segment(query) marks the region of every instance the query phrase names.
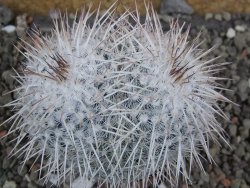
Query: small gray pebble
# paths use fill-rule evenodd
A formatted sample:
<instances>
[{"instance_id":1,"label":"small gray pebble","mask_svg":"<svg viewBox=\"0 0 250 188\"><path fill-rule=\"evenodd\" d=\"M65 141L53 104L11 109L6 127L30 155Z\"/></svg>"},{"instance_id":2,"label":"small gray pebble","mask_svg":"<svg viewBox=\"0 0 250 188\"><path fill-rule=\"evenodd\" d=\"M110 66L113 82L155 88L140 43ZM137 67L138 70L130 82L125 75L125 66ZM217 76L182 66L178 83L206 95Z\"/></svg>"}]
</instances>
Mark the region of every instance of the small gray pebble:
<instances>
[{"instance_id":1,"label":"small gray pebble","mask_svg":"<svg viewBox=\"0 0 250 188\"><path fill-rule=\"evenodd\" d=\"M214 46L215 45L219 45L218 46L222 45L223 41L221 37L216 37L213 41ZM218 49L219 52L217 53L221 54L221 50Z\"/></svg>"},{"instance_id":2,"label":"small gray pebble","mask_svg":"<svg viewBox=\"0 0 250 188\"><path fill-rule=\"evenodd\" d=\"M172 18L173 20L173 17L166 14L161 14L163 15L159 15L159 18L168 23Z\"/></svg>"},{"instance_id":3,"label":"small gray pebble","mask_svg":"<svg viewBox=\"0 0 250 188\"><path fill-rule=\"evenodd\" d=\"M215 14L214 18L219 21L222 21L222 15L220 14Z\"/></svg>"},{"instance_id":4,"label":"small gray pebble","mask_svg":"<svg viewBox=\"0 0 250 188\"><path fill-rule=\"evenodd\" d=\"M209 175L202 172L201 173L200 177L203 181L204 182L209 182Z\"/></svg>"},{"instance_id":5,"label":"small gray pebble","mask_svg":"<svg viewBox=\"0 0 250 188\"><path fill-rule=\"evenodd\" d=\"M249 85L248 80L241 80L238 84L237 86L239 91L239 95L240 95L242 101L244 101L249 98L247 90Z\"/></svg>"},{"instance_id":6,"label":"small gray pebble","mask_svg":"<svg viewBox=\"0 0 250 188\"><path fill-rule=\"evenodd\" d=\"M11 94L12 93L6 93L10 91L4 91L4 93L3 91L1 95L0 93L0 105L4 105L12 101L13 100Z\"/></svg>"},{"instance_id":7,"label":"small gray pebble","mask_svg":"<svg viewBox=\"0 0 250 188\"><path fill-rule=\"evenodd\" d=\"M245 47L247 46L246 41L247 43L246 37L244 33L238 33L235 37L234 39L234 43L238 50L240 51Z\"/></svg>"},{"instance_id":8,"label":"small gray pebble","mask_svg":"<svg viewBox=\"0 0 250 188\"><path fill-rule=\"evenodd\" d=\"M27 175L28 169L26 165L22 166L24 165L19 165L18 168L18 173L19 175L24 176L26 173Z\"/></svg>"},{"instance_id":9,"label":"small gray pebble","mask_svg":"<svg viewBox=\"0 0 250 188\"><path fill-rule=\"evenodd\" d=\"M227 31L226 36L230 39L234 38L236 36L236 32L233 28L229 28Z\"/></svg>"},{"instance_id":10,"label":"small gray pebble","mask_svg":"<svg viewBox=\"0 0 250 188\"><path fill-rule=\"evenodd\" d=\"M228 163L224 163L223 166L223 171L225 171L229 172L231 167L230 166Z\"/></svg>"},{"instance_id":11,"label":"small gray pebble","mask_svg":"<svg viewBox=\"0 0 250 188\"><path fill-rule=\"evenodd\" d=\"M4 187L3 186L6 180L7 179L6 174L1 174L0 177L0 187ZM4 170L2 169L1 169L2 171Z\"/></svg>"},{"instance_id":12,"label":"small gray pebble","mask_svg":"<svg viewBox=\"0 0 250 188\"><path fill-rule=\"evenodd\" d=\"M13 25L8 25L4 27L1 29L1 30L9 34L11 34L15 33L16 29L17 28Z\"/></svg>"},{"instance_id":13,"label":"small gray pebble","mask_svg":"<svg viewBox=\"0 0 250 188\"><path fill-rule=\"evenodd\" d=\"M18 36L18 37L22 37L25 36L27 29L28 28L26 20L27 16L26 14L22 14L24 15L20 15L16 17L16 27L17 25L16 30L16 32Z\"/></svg>"},{"instance_id":14,"label":"small gray pebble","mask_svg":"<svg viewBox=\"0 0 250 188\"><path fill-rule=\"evenodd\" d=\"M3 167L1 168L6 169L9 167L10 163L9 159L6 157L3 159L2 166Z\"/></svg>"},{"instance_id":15,"label":"small gray pebble","mask_svg":"<svg viewBox=\"0 0 250 188\"><path fill-rule=\"evenodd\" d=\"M241 184L241 188L244 187L245 187L246 183L247 182L243 179L242 178ZM249 188L249 187L248 186L248 188Z\"/></svg>"},{"instance_id":16,"label":"small gray pebble","mask_svg":"<svg viewBox=\"0 0 250 188\"><path fill-rule=\"evenodd\" d=\"M236 25L235 28L235 30L241 32L245 32L245 31L247 27L244 25Z\"/></svg>"},{"instance_id":17,"label":"small gray pebble","mask_svg":"<svg viewBox=\"0 0 250 188\"><path fill-rule=\"evenodd\" d=\"M250 153L246 153L244 157L245 161L248 161L250 158Z\"/></svg>"},{"instance_id":18,"label":"small gray pebble","mask_svg":"<svg viewBox=\"0 0 250 188\"><path fill-rule=\"evenodd\" d=\"M26 188L27 186L27 182L26 181L22 181L20 185L20 187Z\"/></svg>"},{"instance_id":19,"label":"small gray pebble","mask_svg":"<svg viewBox=\"0 0 250 188\"><path fill-rule=\"evenodd\" d=\"M219 149L221 149L217 146L214 146L210 148L210 153L213 158L219 153Z\"/></svg>"},{"instance_id":20,"label":"small gray pebble","mask_svg":"<svg viewBox=\"0 0 250 188\"><path fill-rule=\"evenodd\" d=\"M225 92L225 96L230 97L231 100L233 97L235 97L236 90L235 92L235 90L229 91L231 90L226 90ZM233 106L232 106L233 108L235 107ZM232 89L232 88L231 87L231 89Z\"/></svg>"},{"instance_id":21,"label":"small gray pebble","mask_svg":"<svg viewBox=\"0 0 250 188\"><path fill-rule=\"evenodd\" d=\"M13 18L13 14L10 9L5 6L0 6L0 26L1 24L5 25L9 23L12 19Z\"/></svg>"},{"instance_id":22,"label":"small gray pebble","mask_svg":"<svg viewBox=\"0 0 250 188\"><path fill-rule=\"evenodd\" d=\"M232 79L233 84L235 84L239 82L240 80L240 76L238 75L233 75L232 77L233 81Z\"/></svg>"},{"instance_id":23,"label":"small gray pebble","mask_svg":"<svg viewBox=\"0 0 250 188\"><path fill-rule=\"evenodd\" d=\"M5 181L4 186L3 184L3 188L16 188L17 186L15 182L13 181Z\"/></svg>"},{"instance_id":24,"label":"small gray pebble","mask_svg":"<svg viewBox=\"0 0 250 188\"><path fill-rule=\"evenodd\" d=\"M244 128L245 127L241 127L239 128L240 132L239 130L240 134L240 137L244 140L248 138L249 136L249 130Z\"/></svg>"},{"instance_id":25,"label":"small gray pebble","mask_svg":"<svg viewBox=\"0 0 250 188\"><path fill-rule=\"evenodd\" d=\"M230 135L234 137L235 135L236 137L237 131L237 126L235 125L229 125L229 129Z\"/></svg>"},{"instance_id":26,"label":"small gray pebble","mask_svg":"<svg viewBox=\"0 0 250 188\"><path fill-rule=\"evenodd\" d=\"M11 69L9 70L7 70L2 73L2 78L8 85L10 89L13 89L14 88L14 84L15 78L13 77L17 74Z\"/></svg>"},{"instance_id":27,"label":"small gray pebble","mask_svg":"<svg viewBox=\"0 0 250 188\"><path fill-rule=\"evenodd\" d=\"M227 150L226 148L222 148L221 150L221 154L222 152L225 156L223 157L226 157L226 155L230 155L231 154L231 150Z\"/></svg>"},{"instance_id":28,"label":"small gray pebble","mask_svg":"<svg viewBox=\"0 0 250 188\"><path fill-rule=\"evenodd\" d=\"M28 184L28 188L37 188L38 186L32 182L29 182Z\"/></svg>"},{"instance_id":29,"label":"small gray pebble","mask_svg":"<svg viewBox=\"0 0 250 188\"><path fill-rule=\"evenodd\" d=\"M35 171L31 169L31 171L29 177L30 179L34 181L37 180L38 176L38 172L35 172Z\"/></svg>"},{"instance_id":30,"label":"small gray pebble","mask_svg":"<svg viewBox=\"0 0 250 188\"><path fill-rule=\"evenodd\" d=\"M244 119L243 121L243 125L246 130L250 130L250 119Z\"/></svg>"},{"instance_id":31,"label":"small gray pebble","mask_svg":"<svg viewBox=\"0 0 250 188\"><path fill-rule=\"evenodd\" d=\"M231 19L231 14L228 12L224 12L223 11L222 16L225 21L230 21Z\"/></svg>"},{"instance_id":32,"label":"small gray pebble","mask_svg":"<svg viewBox=\"0 0 250 188\"><path fill-rule=\"evenodd\" d=\"M235 179L232 181L231 188L240 188L241 182L241 180L239 179Z\"/></svg>"},{"instance_id":33,"label":"small gray pebble","mask_svg":"<svg viewBox=\"0 0 250 188\"><path fill-rule=\"evenodd\" d=\"M7 174L8 179L13 179L14 177L14 175L10 170Z\"/></svg>"},{"instance_id":34,"label":"small gray pebble","mask_svg":"<svg viewBox=\"0 0 250 188\"><path fill-rule=\"evenodd\" d=\"M160 12L163 14L168 13L177 13L192 14L193 12L193 10L191 6L187 4L188 3L184 0L163 0L161 3L161 8Z\"/></svg>"},{"instance_id":35,"label":"small gray pebble","mask_svg":"<svg viewBox=\"0 0 250 188\"><path fill-rule=\"evenodd\" d=\"M238 55L237 52L237 50L235 46L228 46L227 49L227 53L232 57L234 57ZM238 65L234 64L231 66L232 70L234 70L238 67L236 66Z\"/></svg>"},{"instance_id":36,"label":"small gray pebble","mask_svg":"<svg viewBox=\"0 0 250 188\"><path fill-rule=\"evenodd\" d=\"M237 170L235 173L235 177L238 178L242 178L242 174L245 172L241 169Z\"/></svg>"},{"instance_id":37,"label":"small gray pebble","mask_svg":"<svg viewBox=\"0 0 250 188\"><path fill-rule=\"evenodd\" d=\"M249 188L249 187L246 183L242 183L244 184L241 184L241 188Z\"/></svg>"},{"instance_id":38,"label":"small gray pebble","mask_svg":"<svg viewBox=\"0 0 250 188\"><path fill-rule=\"evenodd\" d=\"M225 107L225 111L230 112L232 108L232 104L231 103L229 104Z\"/></svg>"},{"instance_id":39,"label":"small gray pebble","mask_svg":"<svg viewBox=\"0 0 250 188\"><path fill-rule=\"evenodd\" d=\"M208 20L213 18L213 14L211 13L206 13L205 16L205 20Z\"/></svg>"},{"instance_id":40,"label":"small gray pebble","mask_svg":"<svg viewBox=\"0 0 250 188\"><path fill-rule=\"evenodd\" d=\"M245 150L242 144L240 144L238 148L237 148L235 152L238 157L243 157L245 154Z\"/></svg>"}]
</instances>

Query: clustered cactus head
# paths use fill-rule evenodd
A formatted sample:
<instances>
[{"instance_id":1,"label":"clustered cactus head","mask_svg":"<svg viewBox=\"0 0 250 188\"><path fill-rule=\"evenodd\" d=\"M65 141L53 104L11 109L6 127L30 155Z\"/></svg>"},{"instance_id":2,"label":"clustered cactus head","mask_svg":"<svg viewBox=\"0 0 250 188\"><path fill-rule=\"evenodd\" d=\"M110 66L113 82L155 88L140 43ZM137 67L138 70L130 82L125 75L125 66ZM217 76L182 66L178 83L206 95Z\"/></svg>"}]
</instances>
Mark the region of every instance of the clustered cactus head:
<instances>
[{"instance_id":1,"label":"clustered cactus head","mask_svg":"<svg viewBox=\"0 0 250 188\"><path fill-rule=\"evenodd\" d=\"M17 143L15 148L15 153L24 156L24 163L32 158L35 163L40 163L39 176L45 183L53 177L58 185L67 181L71 183L76 179L87 180L100 186L104 184L110 187L146 187L150 182L155 187L159 181L167 181L173 184L177 183L178 177L181 173L188 180L192 163L196 162L202 167L198 150L203 149L206 153L209 160L211 159L208 148L210 138L215 139L222 136L222 130L215 117L216 114L226 117L216 102L229 100L219 93L222 88L215 82L220 79L214 75L223 64L212 64L216 58L206 59L207 54L211 52L213 48L206 51L200 49L199 36L193 40L189 40L189 29L184 30L184 25L180 26L177 21L171 21L169 32L163 33L157 14L150 7L146 7L148 11L144 23L142 23L138 12L127 11L117 18L112 14L116 11L114 5L100 17L98 10L91 26L87 24L92 14L88 11L81 15L79 19L75 19L72 27L63 19L55 20L55 26L51 36L42 36L37 30L32 37L33 44L24 41L26 62L24 63L23 72L17 75L20 86L14 91L19 95L17 99L5 106L13 106L16 112L7 122L14 120L8 134L18 131ZM90 186L82 183L82 187ZM131 17L134 23L130 23Z\"/></svg>"}]
</instances>

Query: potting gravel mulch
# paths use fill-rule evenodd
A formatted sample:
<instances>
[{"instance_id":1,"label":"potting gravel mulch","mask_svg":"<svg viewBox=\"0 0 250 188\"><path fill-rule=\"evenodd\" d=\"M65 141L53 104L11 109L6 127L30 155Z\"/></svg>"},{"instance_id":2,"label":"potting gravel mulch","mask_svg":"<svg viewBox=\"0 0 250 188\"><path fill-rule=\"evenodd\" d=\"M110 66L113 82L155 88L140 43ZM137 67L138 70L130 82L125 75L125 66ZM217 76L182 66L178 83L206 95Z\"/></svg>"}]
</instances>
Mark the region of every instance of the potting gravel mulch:
<instances>
[{"instance_id":1,"label":"potting gravel mulch","mask_svg":"<svg viewBox=\"0 0 250 188\"><path fill-rule=\"evenodd\" d=\"M178 17L181 24L184 20L187 24L191 24L190 36L195 37L199 31L202 31L201 39L205 39L201 47L207 49L215 45L219 46L212 52L210 56L222 56L217 62L232 62L220 74L229 79L221 83L228 89L233 91L225 91L224 95L237 104L220 103L224 111L230 119L230 121L220 120L223 127L227 134L227 140L230 146L222 142L220 146L215 144L210 146L210 151L214 160L214 164L204 161L204 169L207 174L203 173L197 166L193 166L191 179L192 183L188 187L199 188L221 188L225 187L232 188L246 188L250 187L250 139L249 135L250 125L250 30L250 15L234 14L225 13L221 14L206 14L205 16L191 15L159 15L165 32L168 28L168 21L174 17ZM25 33L31 22L36 24L42 32L48 32L51 28L52 24L50 19L45 17L37 17L33 18L26 15L18 15L14 17L10 10L5 7L1 7L0 12L0 101L1 106L13 100L13 94L9 94L3 95L14 88L16 83L12 77L15 74L12 68L18 69L20 62L24 61L24 58L13 45L19 48L18 41L18 37L25 37ZM31 167L32 162L28 162L21 171L22 164L20 164L21 160L16 157L9 158L8 155L15 145L9 142L15 135L9 137L0 139L0 188L27 188L50 187L51 185L44 186L37 180L38 174L34 172L39 167L35 165ZM13 114L8 108L0 108L0 124ZM0 127L0 137L6 135L9 126L5 125ZM186 188L185 183L180 183L179 188Z\"/></svg>"}]
</instances>

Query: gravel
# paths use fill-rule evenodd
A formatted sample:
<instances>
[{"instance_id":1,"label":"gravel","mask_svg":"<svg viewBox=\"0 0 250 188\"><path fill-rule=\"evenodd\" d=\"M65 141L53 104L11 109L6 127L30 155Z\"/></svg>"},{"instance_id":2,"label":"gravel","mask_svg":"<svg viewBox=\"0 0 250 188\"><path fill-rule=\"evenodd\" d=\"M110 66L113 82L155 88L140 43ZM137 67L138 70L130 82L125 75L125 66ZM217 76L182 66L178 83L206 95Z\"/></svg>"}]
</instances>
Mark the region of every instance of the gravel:
<instances>
[{"instance_id":1,"label":"gravel","mask_svg":"<svg viewBox=\"0 0 250 188\"><path fill-rule=\"evenodd\" d=\"M222 21L222 15L220 14L215 14L214 18L219 21Z\"/></svg>"},{"instance_id":2,"label":"gravel","mask_svg":"<svg viewBox=\"0 0 250 188\"><path fill-rule=\"evenodd\" d=\"M11 10L5 6L0 6L0 25L3 24L1 25L5 25L9 23L13 18L13 14Z\"/></svg>"},{"instance_id":3,"label":"gravel","mask_svg":"<svg viewBox=\"0 0 250 188\"><path fill-rule=\"evenodd\" d=\"M248 36L244 34L246 33L239 33L235 36L234 41L234 43L237 49L240 50L241 50L247 47L247 41L248 37L247 39Z\"/></svg>"},{"instance_id":4,"label":"gravel","mask_svg":"<svg viewBox=\"0 0 250 188\"><path fill-rule=\"evenodd\" d=\"M246 130L250 130L250 119L244 119L243 121L243 125Z\"/></svg>"},{"instance_id":5,"label":"gravel","mask_svg":"<svg viewBox=\"0 0 250 188\"><path fill-rule=\"evenodd\" d=\"M3 184L3 188L16 188L17 186L15 181L5 181L4 186Z\"/></svg>"},{"instance_id":6,"label":"gravel","mask_svg":"<svg viewBox=\"0 0 250 188\"><path fill-rule=\"evenodd\" d=\"M193 13L193 10L191 6L187 4L188 3L184 0L162 0L161 5L161 12L162 14L169 13L178 13L191 14Z\"/></svg>"},{"instance_id":7,"label":"gravel","mask_svg":"<svg viewBox=\"0 0 250 188\"><path fill-rule=\"evenodd\" d=\"M217 14L207 14L204 16L181 14L173 14L169 15L160 15L164 30L169 29L168 22L172 17L179 17L180 22L192 23L191 32L192 37L196 36L199 31L202 30L202 37L206 40L201 46L206 49L216 44L219 46L210 56L220 55L222 56L217 62L231 62L221 74L222 76L232 79L221 82L226 88L232 90L223 93L236 104L229 104L221 103L222 108L228 116L230 121L221 120L222 126L225 130L226 139L229 145L221 141L221 146L214 144L210 145L210 152L216 164L210 164L208 161L202 160L206 174L205 174L198 168L194 166L191 172L191 177L192 185L190 182L188 187L197 188L250 188L250 140L249 136L250 130L250 87L249 83L250 79L250 15L231 14L227 13ZM11 75L13 75L13 71L11 67L17 68L23 58L13 46L17 41L17 34L24 37L24 32L28 27L26 15L19 15L17 24L15 25L16 31L9 33L4 30L0 29L0 105L6 104L6 102L13 100L13 94L5 94L9 91L14 88L15 82ZM10 160L8 156L15 145L9 141L16 136L0 139L0 187L7 188L40 188L44 187L37 179L38 175L35 171L35 167L31 168L32 163L27 163L21 172L20 159L13 157ZM52 23L46 18L33 18L42 31L48 32ZM10 110L5 108L0 108L0 122L7 119L11 114ZM12 17L7 15L4 21L4 26L11 25ZM6 134L7 126L0 126L0 137ZM180 181L179 188L187 188L184 182Z\"/></svg>"},{"instance_id":8,"label":"gravel","mask_svg":"<svg viewBox=\"0 0 250 188\"><path fill-rule=\"evenodd\" d=\"M3 31L10 34L15 32L16 31L16 27L13 25L8 25L4 27L3 26L2 31Z\"/></svg>"},{"instance_id":9,"label":"gravel","mask_svg":"<svg viewBox=\"0 0 250 188\"><path fill-rule=\"evenodd\" d=\"M246 26L244 25L236 25L235 27L236 31L243 32L247 31L246 30Z\"/></svg>"},{"instance_id":10,"label":"gravel","mask_svg":"<svg viewBox=\"0 0 250 188\"><path fill-rule=\"evenodd\" d=\"M231 39L232 37L233 39L236 35L236 31L232 28L229 28L227 31L227 32L226 36Z\"/></svg>"},{"instance_id":11,"label":"gravel","mask_svg":"<svg viewBox=\"0 0 250 188\"><path fill-rule=\"evenodd\" d=\"M213 18L213 14L211 13L206 13L205 16L205 20L208 20Z\"/></svg>"},{"instance_id":12,"label":"gravel","mask_svg":"<svg viewBox=\"0 0 250 188\"><path fill-rule=\"evenodd\" d=\"M222 17L224 20L229 22L231 19L231 14L227 12L223 12L222 15Z\"/></svg>"}]
</instances>

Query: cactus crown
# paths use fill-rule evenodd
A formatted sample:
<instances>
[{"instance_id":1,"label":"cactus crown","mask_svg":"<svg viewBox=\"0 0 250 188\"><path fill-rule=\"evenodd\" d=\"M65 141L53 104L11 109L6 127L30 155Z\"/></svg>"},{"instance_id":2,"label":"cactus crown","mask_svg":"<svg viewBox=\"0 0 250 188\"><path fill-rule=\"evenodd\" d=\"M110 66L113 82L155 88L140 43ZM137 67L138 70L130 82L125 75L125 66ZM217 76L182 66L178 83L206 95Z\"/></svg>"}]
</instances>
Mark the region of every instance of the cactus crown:
<instances>
[{"instance_id":1,"label":"cactus crown","mask_svg":"<svg viewBox=\"0 0 250 188\"><path fill-rule=\"evenodd\" d=\"M155 187L159 180L166 180L173 184L177 182L180 173L187 179L194 160L202 167L198 151L203 148L209 160L211 160L208 148L208 143L210 138L222 137L222 130L214 115L226 116L215 102L219 100L230 101L219 93L220 86L215 82L221 78L213 76L223 64L212 64L216 58L206 60L205 56L211 52L213 48L206 51L200 50L198 40L199 36L193 40L189 40L189 28L184 31L184 25L180 25L174 21L170 23L170 29L167 33L163 33L157 14L150 7L146 7L148 11L144 24L140 20L139 13L134 14L129 10L116 19L113 15L115 4L100 17L99 10L91 27L87 24L92 14L88 11L81 15L78 21L75 20L71 27L62 19L55 21L55 27L50 37L44 37L37 30L32 37L32 44L24 41L26 50L23 54L26 58L23 74L16 76L21 85L14 91L19 95L17 99L5 106L14 106L16 113L7 121L14 120L13 125L9 130L9 134L19 130L16 147L27 137L26 144L14 152L24 156L24 163L33 157L35 162L40 158L40 178L47 182L53 175L59 184L70 179L70 182L79 177L101 185L106 184L110 187L138 187L146 187L149 179ZM132 19L135 24L131 24L128 18ZM189 159L189 168L186 163Z\"/></svg>"}]
</instances>

